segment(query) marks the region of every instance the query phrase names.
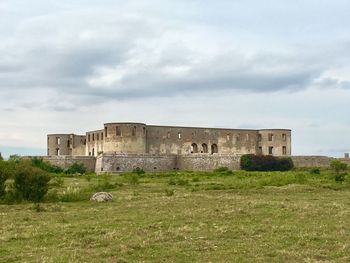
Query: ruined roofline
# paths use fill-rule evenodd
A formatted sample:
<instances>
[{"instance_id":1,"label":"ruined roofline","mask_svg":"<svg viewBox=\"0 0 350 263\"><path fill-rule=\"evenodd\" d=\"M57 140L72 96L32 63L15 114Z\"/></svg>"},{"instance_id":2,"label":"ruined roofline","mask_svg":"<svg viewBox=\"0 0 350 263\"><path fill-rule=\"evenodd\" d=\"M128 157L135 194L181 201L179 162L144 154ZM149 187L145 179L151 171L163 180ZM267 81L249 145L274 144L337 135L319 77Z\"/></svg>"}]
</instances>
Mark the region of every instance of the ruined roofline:
<instances>
[{"instance_id":1,"label":"ruined roofline","mask_svg":"<svg viewBox=\"0 0 350 263\"><path fill-rule=\"evenodd\" d=\"M274 130L279 131L277 130L284 131L291 131L291 129L280 129L282 128L274 129L275 128L267 129L245 129L229 128L211 127L205 127L183 126L172 126L162 125L164 126L158 125L145 125L148 127L154 127L171 128L180 128L199 129L210 129L223 130L227 130L244 131L253 131L257 132L262 131Z\"/></svg>"},{"instance_id":2,"label":"ruined roofline","mask_svg":"<svg viewBox=\"0 0 350 263\"><path fill-rule=\"evenodd\" d=\"M145 123L133 122L111 122L107 123L104 123L104 125L116 125L121 124L121 125L125 124L134 125L144 125L147 127L151 127L170 128L177 128L181 129L185 128L194 129L208 129L227 130L246 131L257 131L255 132L272 130L281 131L291 131L291 129L277 128L278 129L273 128L255 129L243 129L231 128L211 127L203 127L187 126L183 126L163 125L149 125ZM95 130L98 131L100 130Z\"/></svg>"},{"instance_id":3,"label":"ruined roofline","mask_svg":"<svg viewBox=\"0 0 350 263\"><path fill-rule=\"evenodd\" d=\"M72 133L54 133L50 134L47 134L47 136L58 136L67 135L82 136L86 136L84 133L83 135Z\"/></svg>"}]
</instances>

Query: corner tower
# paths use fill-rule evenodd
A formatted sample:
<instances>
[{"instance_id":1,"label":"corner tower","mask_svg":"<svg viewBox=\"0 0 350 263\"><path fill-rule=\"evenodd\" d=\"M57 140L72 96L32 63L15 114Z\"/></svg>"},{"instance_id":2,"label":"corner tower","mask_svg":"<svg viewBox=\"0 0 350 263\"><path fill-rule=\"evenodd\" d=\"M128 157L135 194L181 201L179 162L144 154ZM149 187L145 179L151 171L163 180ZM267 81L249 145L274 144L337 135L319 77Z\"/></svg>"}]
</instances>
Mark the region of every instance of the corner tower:
<instances>
[{"instance_id":1,"label":"corner tower","mask_svg":"<svg viewBox=\"0 0 350 263\"><path fill-rule=\"evenodd\" d=\"M146 128L146 124L142 123L105 123L104 126L104 153L123 153L138 154L142 154L146 152L146 135L147 131Z\"/></svg>"}]
</instances>

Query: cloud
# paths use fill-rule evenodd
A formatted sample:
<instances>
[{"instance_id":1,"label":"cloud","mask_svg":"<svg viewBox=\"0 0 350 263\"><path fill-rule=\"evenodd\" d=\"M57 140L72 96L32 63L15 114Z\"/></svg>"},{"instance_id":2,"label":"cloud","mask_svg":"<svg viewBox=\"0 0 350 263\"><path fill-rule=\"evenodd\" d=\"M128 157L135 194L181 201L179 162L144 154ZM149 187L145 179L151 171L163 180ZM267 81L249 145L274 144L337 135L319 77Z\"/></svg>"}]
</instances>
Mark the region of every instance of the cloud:
<instances>
[{"instance_id":1,"label":"cloud","mask_svg":"<svg viewBox=\"0 0 350 263\"><path fill-rule=\"evenodd\" d=\"M260 1L205 1L165 1L161 0L139 1L105 1L101 4L94 1L67 1L51 2L39 0L29 4L24 1L12 0L0 2L0 108L1 134L0 143L34 148L38 145L45 148L45 134L51 132L82 132L100 127L102 121L139 121L153 124L243 127L292 127L296 132L295 141L297 153L310 153L321 145L325 145L325 151L340 149L347 139L343 132L349 129L347 113L350 85L350 66L348 61L350 37L347 27L350 21L347 11L350 4L345 0L300 2L269 0L267 4ZM328 144L320 137L337 132L337 140ZM324 123L332 123L332 128L325 128ZM321 134L314 142L314 134Z\"/></svg>"}]
</instances>

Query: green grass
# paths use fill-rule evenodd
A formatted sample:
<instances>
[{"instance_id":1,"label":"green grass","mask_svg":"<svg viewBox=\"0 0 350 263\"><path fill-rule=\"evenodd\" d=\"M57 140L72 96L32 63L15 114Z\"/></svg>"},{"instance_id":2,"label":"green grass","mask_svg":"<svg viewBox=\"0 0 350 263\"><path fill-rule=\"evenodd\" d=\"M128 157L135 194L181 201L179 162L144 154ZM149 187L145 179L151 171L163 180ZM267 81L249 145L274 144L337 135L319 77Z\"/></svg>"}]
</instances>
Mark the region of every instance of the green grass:
<instances>
[{"instance_id":1,"label":"green grass","mask_svg":"<svg viewBox=\"0 0 350 263\"><path fill-rule=\"evenodd\" d=\"M135 179L132 175L99 177L91 175L88 179L82 177L65 177L61 180L53 179L50 193L45 203L41 205L43 212L37 212L33 204L26 203L11 205L0 204L0 262L350 262L350 188L349 175L343 183L336 182L331 172L322 170L320 175L301 170L290 172L256 173L252 172L214 173L204 173L196 172L145 174ZM113 202L100 204L92 203L87 199L97 190L107 190L115 196ZM69 196L75 191L76 197Z\"/></svg>"}]
</instances>

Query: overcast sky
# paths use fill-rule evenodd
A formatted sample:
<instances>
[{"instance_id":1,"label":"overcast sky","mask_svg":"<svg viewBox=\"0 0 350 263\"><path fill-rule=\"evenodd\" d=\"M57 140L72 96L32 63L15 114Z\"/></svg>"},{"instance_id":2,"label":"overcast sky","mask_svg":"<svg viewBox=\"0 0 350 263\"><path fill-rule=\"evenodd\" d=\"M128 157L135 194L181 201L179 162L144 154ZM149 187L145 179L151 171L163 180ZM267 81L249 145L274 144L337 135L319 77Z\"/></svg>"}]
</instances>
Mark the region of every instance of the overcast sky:
<instances>
[{"instance_id":1,"label":"overcast sky","mask_svg":"<svg viewBox=\"0 0 350 263\"><path fill-rule=\"evenodd\" d=\"M216 1L198 0L173 0L105 1L1 0L0 5L0 151L4 154L46 154L46 133L84 133L89 130L102 129L104 122L132 121L150 124L238 128L292 128L292 151L296 156L309 154L339 156L350 151L350 3L346 0L220 0Z\"/></svg>"}]
</instances>

